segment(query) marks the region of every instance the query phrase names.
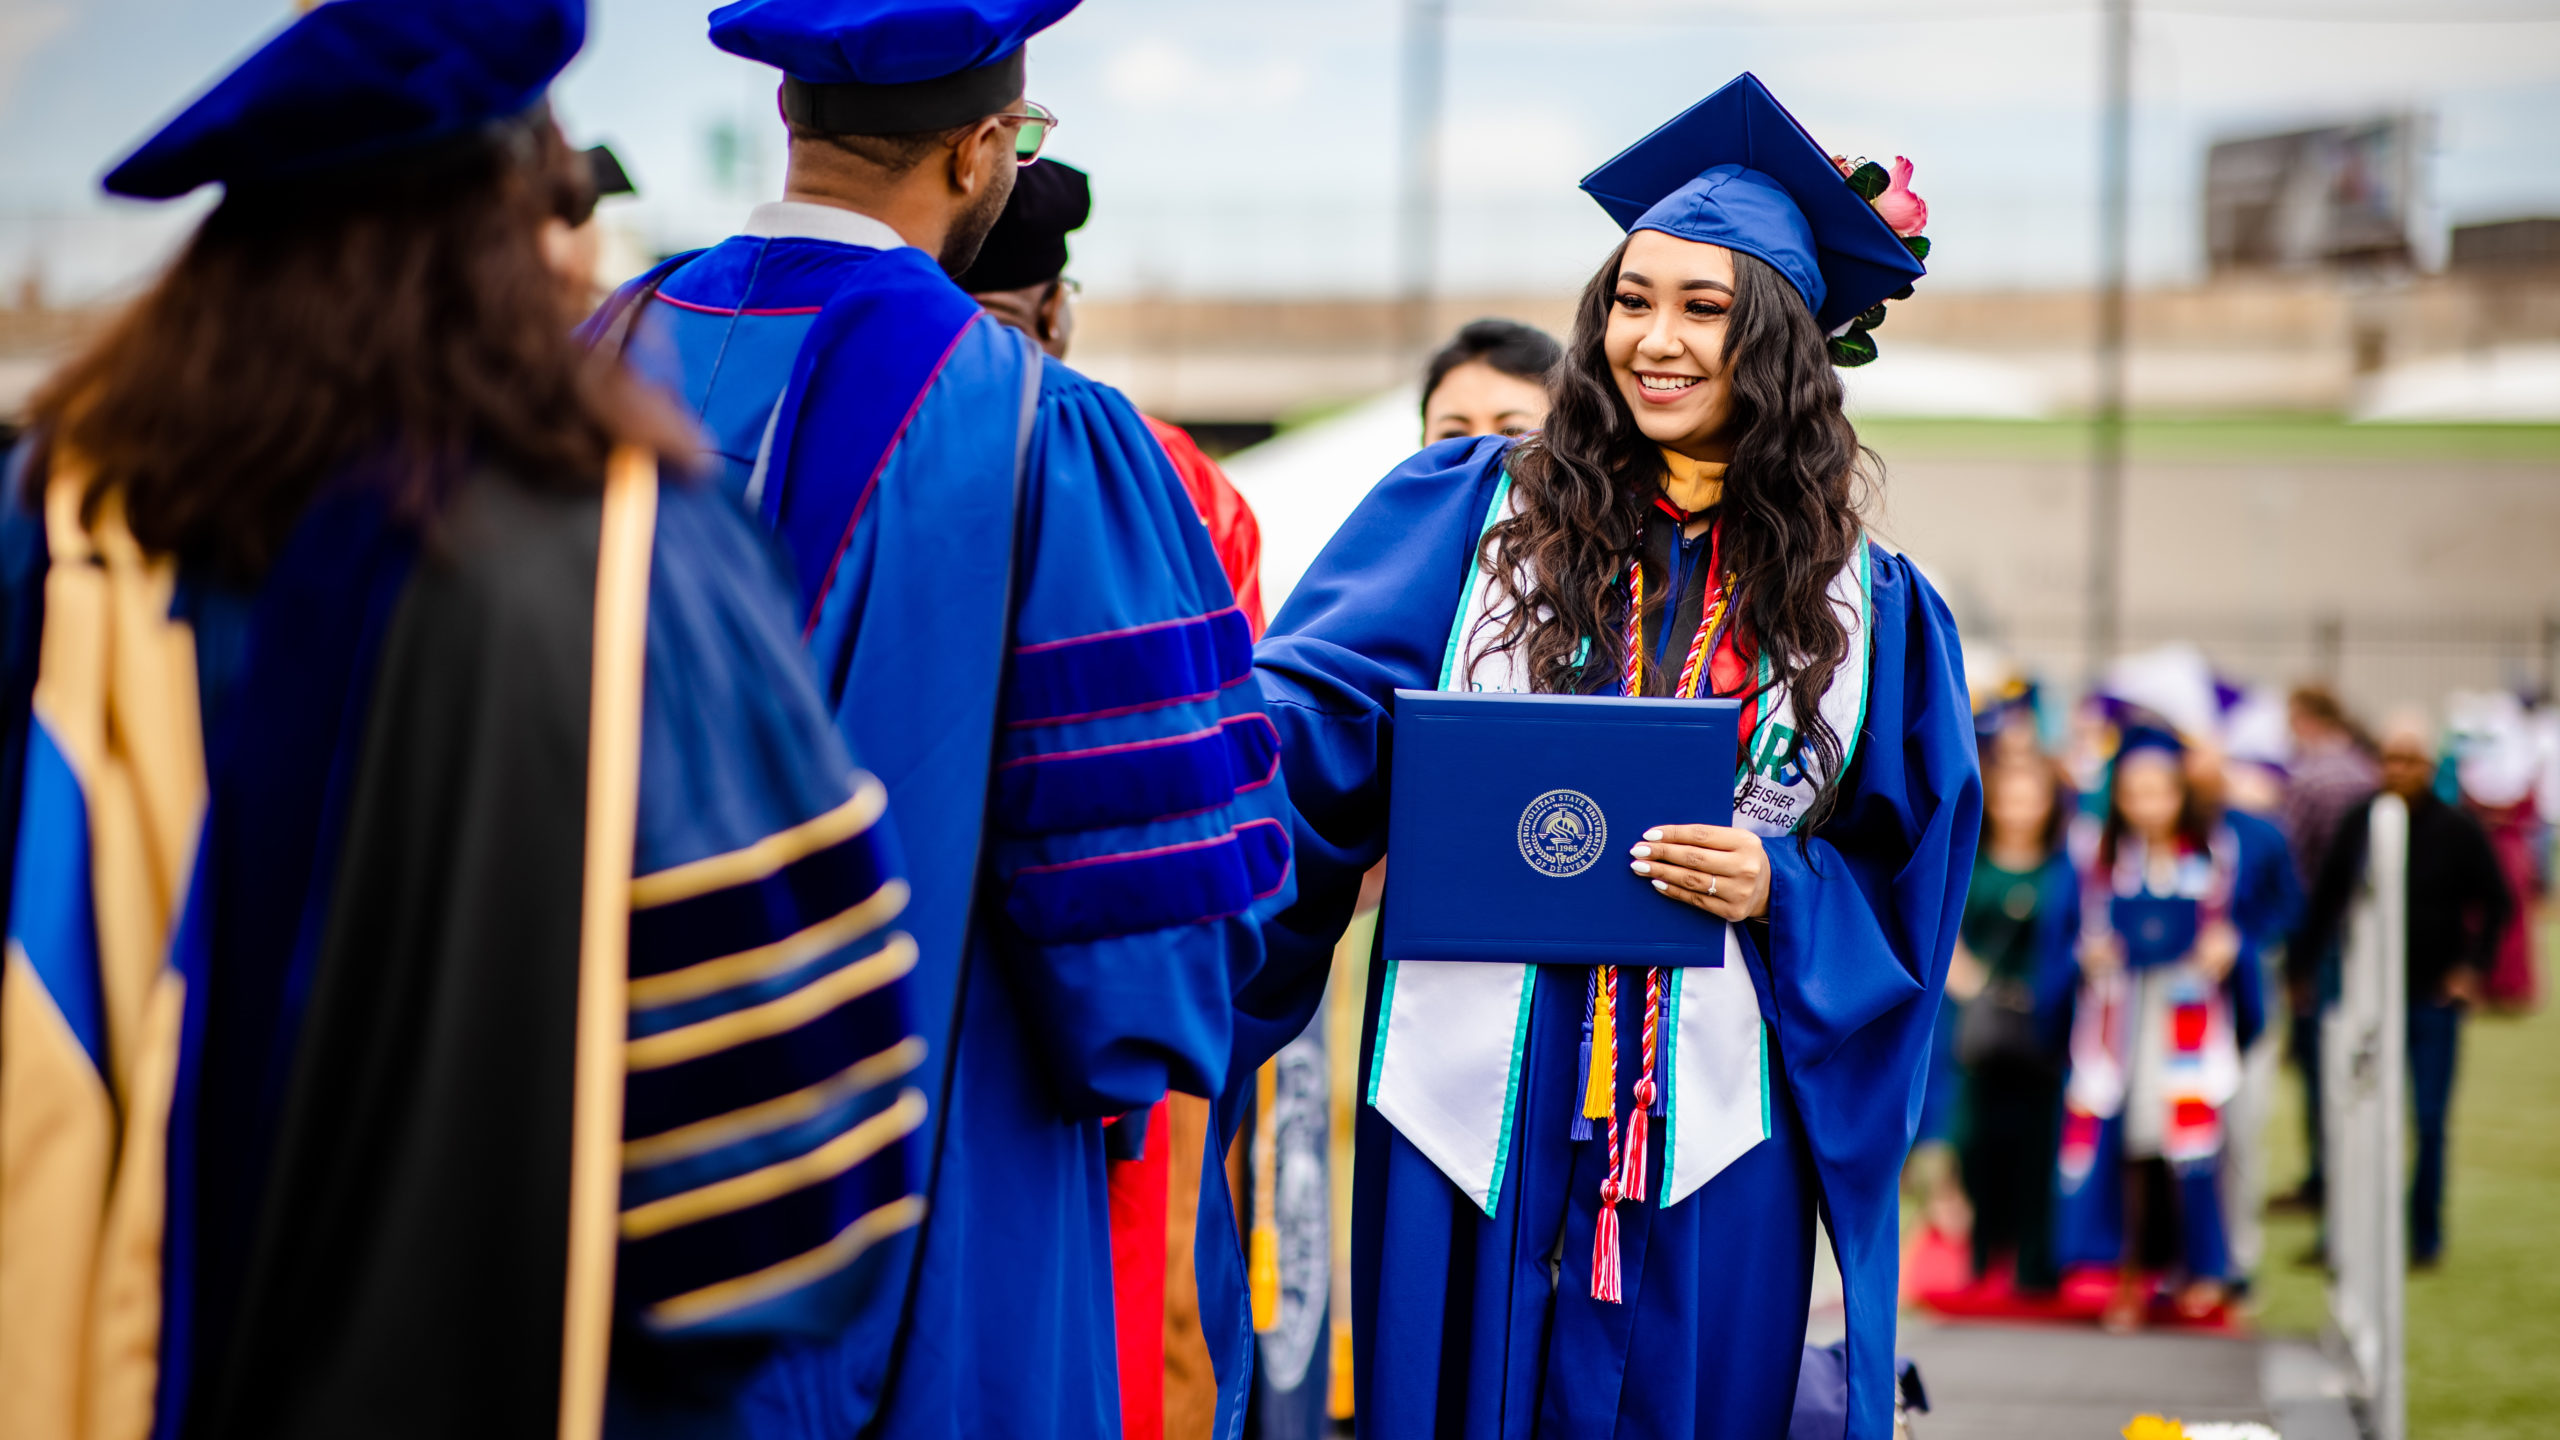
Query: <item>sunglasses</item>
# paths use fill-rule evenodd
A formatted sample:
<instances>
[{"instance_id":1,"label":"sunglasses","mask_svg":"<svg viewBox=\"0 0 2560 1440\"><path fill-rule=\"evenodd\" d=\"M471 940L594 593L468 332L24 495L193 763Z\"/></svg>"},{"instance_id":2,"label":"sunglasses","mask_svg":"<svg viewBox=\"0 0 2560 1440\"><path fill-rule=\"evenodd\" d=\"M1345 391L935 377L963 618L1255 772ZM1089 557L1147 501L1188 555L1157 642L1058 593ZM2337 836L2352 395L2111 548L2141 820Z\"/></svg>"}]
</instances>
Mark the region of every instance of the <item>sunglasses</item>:
<instances>
[{"instance_id":1,"label":"sunglasses","mask_svg":"<svg viewBox=\"0 0 2560 1440\"><path fill-rule=\"evenodd\" d=\"M1038 104L1025 101L1023 113L1012 113L992 117L1015 126L1015 158L1018 166L1028 166L1038 157L1049 134L1060 122L1056 113Z\"/></svg>"}]
</instances>

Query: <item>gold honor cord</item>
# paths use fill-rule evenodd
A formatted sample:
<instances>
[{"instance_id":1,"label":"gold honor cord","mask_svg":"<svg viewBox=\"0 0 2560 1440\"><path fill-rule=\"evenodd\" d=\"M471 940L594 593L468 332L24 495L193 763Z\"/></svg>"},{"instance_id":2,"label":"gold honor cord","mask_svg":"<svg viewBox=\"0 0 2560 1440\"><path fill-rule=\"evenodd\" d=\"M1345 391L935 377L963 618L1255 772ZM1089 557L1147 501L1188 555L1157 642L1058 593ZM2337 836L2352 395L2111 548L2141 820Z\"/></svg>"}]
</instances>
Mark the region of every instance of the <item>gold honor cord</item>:
<instances>
[{"instance_id":1,"label":"gold honor cord","mask_svg":"<svg viewBox=\"0 0 2560 1440\"><path fill-rule=\"evenodd\" d=\"M1258 1332L1268 1332L1279 1325L1281 1289L1280 1247L1277 1220L1277 1058L1264 1062L1257 1072L1257 1108L1251 1149L1253 1217L1250 1239L1248 1278L1253 1327Z\"/></svg>"},{"instance_id":2,"label":"gold honor cord","mask_svg":"<svg viewBox=\"0 0 2560 1440\"><path fill-rule=\"evenodd\" d=\"M567 1268L558 1428L559 1440L598 1440L602 1433L618 1228L627 1007L627 958L636 840L641 720L651 557L658 499L656 458L643 449L625 446L609 459L601 514L594 614L587 804L576 1029Z\"/></svg>"}]
</instances>

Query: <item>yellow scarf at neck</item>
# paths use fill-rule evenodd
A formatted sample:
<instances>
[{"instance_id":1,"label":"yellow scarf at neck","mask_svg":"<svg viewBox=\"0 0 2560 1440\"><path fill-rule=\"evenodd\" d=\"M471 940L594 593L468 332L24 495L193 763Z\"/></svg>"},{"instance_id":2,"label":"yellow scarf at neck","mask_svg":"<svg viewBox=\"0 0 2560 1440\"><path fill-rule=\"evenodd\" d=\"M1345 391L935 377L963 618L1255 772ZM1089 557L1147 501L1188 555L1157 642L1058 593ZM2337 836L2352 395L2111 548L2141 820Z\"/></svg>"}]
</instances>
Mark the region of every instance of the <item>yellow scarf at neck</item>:
<instances>
[{"instance_id":1,"label":"yellow scarf at neck","mask_svg":"<svg viewBox=\"0 0 2560 1440\"><path fill-rule=\"evenodd\" d=\"M1720 502L1727 465L1721 462L1701 461L1663 446L1660 451L1668 471L1663 486L1666 495L1675 506L1694 515L1714 507Z\"/></svg>"}]
</instances>

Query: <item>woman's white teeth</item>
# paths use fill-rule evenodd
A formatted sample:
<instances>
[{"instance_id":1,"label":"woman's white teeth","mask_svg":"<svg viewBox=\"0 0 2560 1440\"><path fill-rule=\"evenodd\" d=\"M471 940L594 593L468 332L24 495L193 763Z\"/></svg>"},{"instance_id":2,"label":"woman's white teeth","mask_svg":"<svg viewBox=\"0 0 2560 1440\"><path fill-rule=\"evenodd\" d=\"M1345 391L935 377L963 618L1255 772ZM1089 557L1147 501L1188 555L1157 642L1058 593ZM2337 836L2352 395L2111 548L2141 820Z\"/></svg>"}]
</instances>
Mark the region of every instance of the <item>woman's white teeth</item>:
<instances>
[{"instance_id":1,"label":"woman's white teeth","mask_svg":"<svg viewBox=\"0 0 2560 1440\"><path fill-rule=\"evenodd\" d=\"M1648 390L1662 392L1672 392L1687 389L1699 383L1698 377L1680 377L1639 375L1640 383Z\"/></svg>"}]
</instances>

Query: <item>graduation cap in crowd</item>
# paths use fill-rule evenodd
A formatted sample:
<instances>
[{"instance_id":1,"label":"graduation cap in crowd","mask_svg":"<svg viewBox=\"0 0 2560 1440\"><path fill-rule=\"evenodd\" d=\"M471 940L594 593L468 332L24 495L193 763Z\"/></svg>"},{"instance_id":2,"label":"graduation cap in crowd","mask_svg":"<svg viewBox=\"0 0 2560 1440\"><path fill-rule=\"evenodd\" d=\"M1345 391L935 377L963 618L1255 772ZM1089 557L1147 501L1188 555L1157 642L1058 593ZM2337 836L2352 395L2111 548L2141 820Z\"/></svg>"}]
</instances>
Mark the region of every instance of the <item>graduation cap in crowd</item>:
<instances>
[{"instance_id":1,"label":"graduation cap in crowd","mask_svg":"<svg viewBox=\"0 0 2560 1440\"><path fill-rule=\"evenodd\" d=\"M1974 725L1978 743L1987 743L2012 725L2023 727L2030 735L2035 732L2039 722L2040 686L2033 680L2013 673L2002 683L1985 694L1974 697Z\"/></svg>"},{"instance_id":2,"label":"graduation cap in crowd","mask_svg":"<svg viewBox=\"0 0 2560 1440\"><path fill-rule=\"evenodd\" d=\"M222 77L113 169L103 183L110 193L146 199L176 198L211 182L235 186L302 181L414 160L451 145L477 143L493 129L535 112L551 82L581 47L585 32L584 0L332 0L302 15Z\"/></svg>"},{"instance_id":3,"label":"graduation cap in crowd","mask_svg":"<svg viewBox=\"0 0 2560 1440\"><path fill-rule=\"evenodd\" d=\"M2102 707L2114 721L2118 733L2114 762L2120 765L2132 756L2145 751L2156 751L2175 759L2184 758L2188 746L2173 724L2157 713L2134 706L2102 702Z\"/></svg>"},{"instance_id":4,"label":"graduation cap in crowd","mask_svg":"<svg viewBox=\"0 0 2560 1440\"><path fill-rule=\"evenodd\" d=\"M1088 177L1080 169L1043 158L1018 171L1015 186L1003 211L988 233L971 267L956 278L960 288L972 294L1024 289L1058 279L1069 261L1067 235L1087 223L1091 207Z\"/></svg>"},{"instance_id":5,"label":"graduation cap in crowd","mask_svg":"<svg viewBox=\"0 0 2560 1440\"><path fill-rule=\"evenodd\" d=\"M1881 303L1905 293L1925 272L1926 241L1914 233L1908 244L1873 202L1897 182L1877 165L1856 166L1849 176L1752 74L1746 72L1587 175L1580 184L1623 229L1657 231L1746 253L1771 265L1796 288L1822 328L1840 338L1854 333L1862 344L1833 346L1834 360L1847 365L1874 358L1862 332L1882 322ZM1922 224L1926 211L1903 190Z\"/></svg>"},{"instance_id":6,"label":"graduation cap in crowd","mask_svg":"<svg viewBox=\"0 0 2560 1440\"><path fill-rule=\"evenodd\" d=\"M967 124L1002 110L1024 94L1026 71L1023 45L1073 10L1081 0L737 0L710 13L709 38L720 49L783 70L782 109L794 123L826 133L882 135L924 132Z\"/></svg>"}]
</instances>

